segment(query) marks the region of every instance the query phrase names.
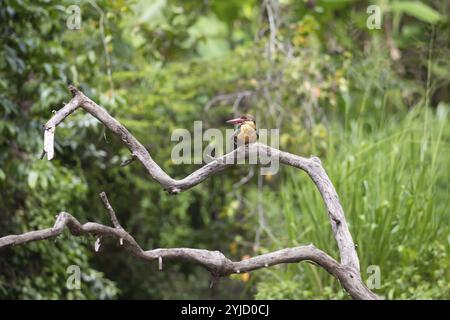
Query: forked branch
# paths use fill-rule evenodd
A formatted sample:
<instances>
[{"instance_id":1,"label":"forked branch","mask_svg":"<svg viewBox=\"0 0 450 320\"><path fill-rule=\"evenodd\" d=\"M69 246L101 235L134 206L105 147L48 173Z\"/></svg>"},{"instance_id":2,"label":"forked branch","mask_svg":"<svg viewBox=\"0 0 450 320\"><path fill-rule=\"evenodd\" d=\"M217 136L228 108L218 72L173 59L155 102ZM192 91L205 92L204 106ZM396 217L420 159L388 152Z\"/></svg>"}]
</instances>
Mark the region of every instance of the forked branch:
<instances>
[{"instance_id":1,"label":"forked branch","mask_svg":"<svg viewBox=\"0 0 450 320\"><path fill-rule=\"evenodd\" d=\"M155 249L144 252L133 238L121 227L105 194L102 199L110 215L114 228L107 227L96 223L80 224L73 216L64 212L60 213L53 228L0 238L0 248L58 236L66 225L74 235L92 234L109 236L123 240L127 248L136 256L146 260L167 258L194 262L203 266L216 276L224 276L234 273L245 272L277 264L297 262L307 260L315 262L337 278L350 295L356 299L379 299L364 285L359 272L359 260L336 190L317 157L305 158L275 149L260 143L254 143L247 146L243 146L208 163L181 180L174 179L164 172L152 158L147 150L127 129L104 109L73 86L68 86L73 96L70 102L54 114L44 127L44 152L50 161L54 155L53 147L55 128L69 115L78 108L82 108L96 118L115 134L127 146L131 153L131 159L137 159L142 163L152 178L170 193L175 194L189 189L233 164L236 157L245 157L261 154L270 154L282 163L306 171L318 189L326 206L330 223L339 248L341 263L337 262L327 254L311 245L285 249L262 255L238 262L233 262L217 251L185 248Z\"/></svg>"},{"instance_id":2,"label":"forked branch","mask_svg":"<svg viewBox=\"0 0 450 320\"><path fill-rule=\"evenodd\" d=\"M57 215L55 225L51 228L33 231L18 235L11 235L0 238L0 250L4 248L57 237L63 233L66 226L72 235L77 236L93 235L98 238L109 237L118 240L123 247L136 257L145 260L150 261L166 259L190 262L200 265L209 271L214 277L220 277L247 272L280 264L307 261L311 261L320 266L337 278L349 294L356 299L374 299L378 297L369 291L361 280L358 273L352 267L344 267L331 257L311 244L292 248L288 248L250 258L245 260L234 262L226 257L221 252L200 249L182 248L155 249L144 251L130 234L120 227L111 227L96 223L90 222L82 224L68 212L62 212ZM110 216L112 223L116 221Z\"/></svg>"}]
</instances>

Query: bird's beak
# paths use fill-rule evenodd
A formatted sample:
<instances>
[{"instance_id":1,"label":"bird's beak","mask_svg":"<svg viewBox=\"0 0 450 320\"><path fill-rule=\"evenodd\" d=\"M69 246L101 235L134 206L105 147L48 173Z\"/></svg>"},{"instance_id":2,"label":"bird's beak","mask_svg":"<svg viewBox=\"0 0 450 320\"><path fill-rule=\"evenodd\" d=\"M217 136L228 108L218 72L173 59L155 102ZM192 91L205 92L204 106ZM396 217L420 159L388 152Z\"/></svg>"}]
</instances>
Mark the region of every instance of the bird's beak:
<instances>
[{"instance_id":1,"label":"bird's beak","mask_svg":"<svg viewBox=\"0 0 450 320\"><path fill-rule=\"evenodd\" d=\"M236 118L234 119L233 119L226 121L226 123L233 124L239 124L243 122L244 120L241 118Z\"/></svg>"}]
</instances>

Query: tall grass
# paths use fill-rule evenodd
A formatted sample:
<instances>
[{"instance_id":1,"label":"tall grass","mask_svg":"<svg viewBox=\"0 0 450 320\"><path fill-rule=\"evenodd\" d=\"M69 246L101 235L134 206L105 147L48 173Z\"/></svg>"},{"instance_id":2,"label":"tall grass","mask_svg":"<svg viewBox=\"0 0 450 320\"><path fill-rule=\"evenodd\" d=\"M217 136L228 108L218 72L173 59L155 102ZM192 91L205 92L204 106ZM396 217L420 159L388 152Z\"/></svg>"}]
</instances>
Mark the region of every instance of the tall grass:
<instances>
[{"instance_id":1,"label":"tall grass","mask_svg":"<svg viewBox=\"0 0 450 320\"><path fill-rule=\"evenodd\" d=\"M450 256L448 239L449 231L449 216L447 212L449 147L450 130L447 124L447 109L440 108L437 116L430 110L412 110L403 120L387 119L376 131L367 132L361 119L348 124L347 130L334 124L326 144L326 155L322 161L339 194L359 254L363 279L371 275L366 272L369 265L377 265L381 272L381 287L374 291L388 298L403 297L408 294L404 287L408 287L409 295L420 298L449 298L449 284L448 260ZM271 242L271 248L311 243L337 257L338 253L322 199L307 175L289 167L284 169L285 179L279 186L279 193L274 195L267 191L264 204L269 225L278 243ZM313 265L298 264L276 270L267 271L259 284L257 298L305 298L312 297L337 298L345 295L332 277ZM276 291L282 277L284 287ZM435 282L443 278L439 286Z\"/></svg>"}]
</instances>

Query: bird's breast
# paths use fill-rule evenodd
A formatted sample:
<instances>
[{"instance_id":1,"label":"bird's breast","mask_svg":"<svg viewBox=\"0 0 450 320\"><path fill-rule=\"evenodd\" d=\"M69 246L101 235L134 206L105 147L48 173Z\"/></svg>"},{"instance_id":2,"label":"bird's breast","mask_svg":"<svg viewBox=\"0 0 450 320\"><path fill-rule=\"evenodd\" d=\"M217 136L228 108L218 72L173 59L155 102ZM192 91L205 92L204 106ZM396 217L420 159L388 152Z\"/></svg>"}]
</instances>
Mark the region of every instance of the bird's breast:
<instances>
[{"instance_id":1,"label":"bird's breast","mask_svg":"<svg viewBox=\"0 0 450 320\"><path fill-rule=\"evenodd\" d=\"M248 144L246 143L251 143L256 142L257 138L256 130L255 130L253 126L245 124L243 124L240 129L240 131L237 137L238 141L241 142Z\"/></svg>"}]
</instances>

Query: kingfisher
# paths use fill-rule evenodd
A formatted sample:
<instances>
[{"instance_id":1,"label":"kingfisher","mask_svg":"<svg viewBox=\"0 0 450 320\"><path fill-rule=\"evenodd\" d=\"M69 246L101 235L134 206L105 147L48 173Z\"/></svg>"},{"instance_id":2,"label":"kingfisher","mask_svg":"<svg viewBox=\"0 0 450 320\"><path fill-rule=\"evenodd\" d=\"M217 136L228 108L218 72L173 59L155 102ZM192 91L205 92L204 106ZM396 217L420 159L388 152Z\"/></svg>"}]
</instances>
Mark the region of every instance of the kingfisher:
<instances>
[{"instance_id":1,"label":"kingfisher","mask_svg":"<svg viewBox=\"0 0 450 320\"><path fill-rule=\"evenodd\" d=\"M251 115L247 114L227 121L225 122L231 124L238 125L237 130L233 133L232 137L234 145L234 150L239 146L256 142L259 136L256 125L256 119Z\"/></svg>"}]
</instances>

